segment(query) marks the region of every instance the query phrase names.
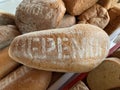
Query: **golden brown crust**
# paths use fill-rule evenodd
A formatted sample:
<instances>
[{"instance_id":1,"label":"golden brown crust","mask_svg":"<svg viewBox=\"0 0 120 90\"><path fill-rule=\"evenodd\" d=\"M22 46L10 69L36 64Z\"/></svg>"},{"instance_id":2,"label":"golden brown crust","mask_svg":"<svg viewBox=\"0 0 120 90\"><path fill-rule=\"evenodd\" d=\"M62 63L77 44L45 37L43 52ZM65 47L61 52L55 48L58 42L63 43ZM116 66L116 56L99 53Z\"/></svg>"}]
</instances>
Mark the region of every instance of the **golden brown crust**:
<instances>
[{"instance_id":1,"label":"golden brown crust","mask_svg":"<svg viewBox=\"0 0 120 90\"><path fill-rule=\"evenodd\" d=\"M46 90L48 86L51 79L51 72L36 70L31 68L25 67L27 66L23 66L17 69L13 72L11 73L0 81L0 90Z\"/></svg>"},{"instance_id":2,"label":"golden brown crust","mask_svg":"<svg viewBox=\"0 0 120 90\"><path fill-rule=\"evenodd\" d=\"M110 21L106 28L105 27L105 31L110 35L120 26L120 5L118 4L116 5L112 8L109 10L110 20Z\"/></svg>"},{"instance_id":3,"label":"golden brown crust","mask_svg":"<svg viewBox=\"0 0 120 90\"><path fill-rule=\"evenodd\" d=\"M65 4L67 12L72 15L79 15L89 8L95 4L98 0L63 0Z\"/></svg>"},{"instance_id":4,"label":"golden brown crust","mask_svg":"<svg viewBox=\"0 0 120 90\"><path fill-rule=\"evenodd\" d=\"M98 3L107 9L109 9L113 6L118 3L119 0L99 0L99 2Z\"/></svg>"},{"instance_id":5,"label":"golden brown crust","mask_svg":"<svg viewBox=\"0 0 120 90\"><path fill-rule=\"evenodd\" d=\"M106 56L107 56L109 47L109 38L107 34L101 29L95 26L87 24L80 24L67 28L55 29L43 31L39 31L26 34L16 37L10 46L9 53L10 57L14 59L14 60L30 67L32 67L43 70L57 71L68 72L86 72L91 70L94 68L103 61Z\"/></svg>"},{"instance_id":6,"label":"golden brown crust","mask_svg":"<svg viewBox=\"0 0 120 90\"><path fill-rule=\"evenodd\" d=\"M17 30L16 26L12 25L6 25L8 26L4 25L6 26L0 26L0 49L1 49L9 45L11 42L16 36L20 35L19 31Z\"/></svg>"},{"instance_id":7,"label":"golden brown crust","mask_svg":"<svg viewBox=\"0 0 120 90\"><path fill-rule=\"evenodd\" d=\"M92 24L97 26L103 29L106 27L110 20L110 18L107 10L103 7L98 4L96 4L84 12L79 16L78 17L79 22L78 23L88 24Z\"/></svg>"},{"instance_id":8,"label":"golden brown crust","mask_svg":"<svg viewBox=\"0 0 120 90\"><path fill-rule=\"evenodd\" d=\"M28 1L24 0L23 1L18 7L16 13L16 23L22 33L25 33L35 31L50 29L55 28L58 26L62 19L66 10L66 9L62 0L37 0L33 1L29 0Z\"/></svg>"},{"instance_id":9,"label":"golden brown crust","mask_svg":"<svg viewBox=\"0 0 120 90\"><path fill-rule=\"evenodd\" d=\"M87 81L89 86L91 90L108 90L112 88L115 88L120 86L120 78L119 80L120 76L119 78L120 72L120 59L116 58L108 58L106 59L105 60L105 61L95 69L88 74Z\"/></svg>"},{"instance_id":10,"label":"golden brown crust","mask_svg":"<svg viewBox=\"0 0 120 90\"><path fill-rule=\"evenodd\" d=\"M3 12L0 11L0 25L15 25L15 16L11 14Z\"/></svg>"},{"instance_id":11,"label":"golden brown crust","mask_svg":"<svg viewBox=\"0 0 120 90\"><path fill-rule=\"evenodd\" d=\"M9 57L8 52L9 47L6 48L0 51L0 80L2 78L9 73L15 69L18 65L18 63L13 60Z\"/></svg>"}]
</instances>

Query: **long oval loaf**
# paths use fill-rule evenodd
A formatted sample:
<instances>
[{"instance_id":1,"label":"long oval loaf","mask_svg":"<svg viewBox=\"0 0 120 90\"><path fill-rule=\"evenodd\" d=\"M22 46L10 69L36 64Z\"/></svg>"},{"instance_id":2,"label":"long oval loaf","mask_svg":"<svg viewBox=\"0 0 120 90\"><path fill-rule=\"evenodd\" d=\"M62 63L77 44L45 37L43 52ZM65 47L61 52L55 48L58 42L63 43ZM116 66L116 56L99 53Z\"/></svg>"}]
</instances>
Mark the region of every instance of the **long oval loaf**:
<instances>
[{"instance_id":1,"label":"long oval loaf","mask_svg":"<svg viewBox=\"0 0 120 90\"><path fill-rule=\"evenodd\" d=\"M68 28L54 29L43 31L38 31L22 35L15 38L10 46L9 53L10 57L14 59L14 60L30 67L36 68L38 69L54 71L71 72L86 72L91 70L94 68L103 61L106 56L107 56L109 48L109 38L107 34L101 29L95 26L87 24L79 24Z\"/></svg>"}]
</instances>

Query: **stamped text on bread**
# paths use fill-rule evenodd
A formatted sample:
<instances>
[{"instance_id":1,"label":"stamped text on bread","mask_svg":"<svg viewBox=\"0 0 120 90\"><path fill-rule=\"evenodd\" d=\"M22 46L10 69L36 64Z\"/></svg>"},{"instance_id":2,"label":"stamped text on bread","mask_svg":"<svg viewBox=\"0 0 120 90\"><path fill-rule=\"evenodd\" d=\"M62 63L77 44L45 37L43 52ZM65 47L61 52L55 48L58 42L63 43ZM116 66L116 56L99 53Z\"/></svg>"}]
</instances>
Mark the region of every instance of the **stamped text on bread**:
<instances>
[{"instance_id":1,"label":"stamped text on bread","mask_svg":"<svg viewBox=\"0 0 120 90\"><path fill-rule=\"evenodd\" d=\"M22 52L22 55L24 55L24 57L29 58L32 60L44 60L49 58L61 60L62 59L69 59L86 58L91 57L89 58L100 56L98 57L102 56L102 52L103 52L102 46L100 46L100 41L97 40L93 38L92 37L90 41L88 38L84 38L79 41L74 38L60 37L55 38L51 37L43 38L45 37L39 38L35 37L37 38L31 38L22 40L22 41L20 40L21 43L20 44L18 39L17 43L18 42L16 45L15 43L15 48L16 50L15 51L19 51L19 49L21 49L21 52L17 53L19 52L15 53L17 54L17 57L22 57L19 55L21 55L20 53ZM108 49L108 45L106 45L106 50ZM24 43L27 42L27 44ZM19 47L20 45L20 48ZM56 54L53 54L54 53Z\"/></svg>"}]
</instances>

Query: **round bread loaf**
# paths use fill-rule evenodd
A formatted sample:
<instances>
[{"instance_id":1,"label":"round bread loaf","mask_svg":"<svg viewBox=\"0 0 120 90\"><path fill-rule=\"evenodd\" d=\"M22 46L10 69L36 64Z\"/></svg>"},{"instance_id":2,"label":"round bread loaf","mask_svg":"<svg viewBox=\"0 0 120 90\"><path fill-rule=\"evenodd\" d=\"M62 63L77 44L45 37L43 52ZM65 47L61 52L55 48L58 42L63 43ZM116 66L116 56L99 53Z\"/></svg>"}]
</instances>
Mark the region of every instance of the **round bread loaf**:
<instances>
[{"instance_id":1,"label":"round bread loaf","mask_svg":"<svg viewBox=\"0 0 120 90\"><path fill-rule=\"evenodd\" d=\"M98 4L96 4L94 5L83 13L78 17L79 22L78 23L88 24L92 24L97 26L103 29L107 26L110 20L110 18L107 10L103 7Z\"/></svg>"},{"instance_id":2,"label":"round bread loaf","mask_svg":"<svg viewBox=\"0 0 120 90\"><path fill-rule=\"evenodd\" d=\"M15 16L11 14L4 12L0 11L0 25L15 25Z\"/></svg>"},{"instance_id":3,"label":"round bread loaf","mask_svg":"<svg viewBox=\"0 0 120 90\"><path fill-rule=\"evenodd\" d=\"M0 81L0 90L47 90L47 88L50 82L52 73L50 72L45 71L37 70L30 68L29 68L25 66L22 66L20 67L13 72L11 73Z\"/></svg>"},{"instance_id":4,"label":"round bread loaf","mask_svg":"<svg viewBox=\"0 0 120 90\"><path fill-rule=\"evenodd\" d=\"M10 57L14 59L16 61L33 68L44 70L64 72L87 72L91 70L100 64L104 59L107 55L109 50L109 38L107 34L101 29L95 26L87 24L79 24L68 28L54 29L50 30L38 31L29 33L16 37L11 44L9 49L9 53Z\"/></svg>"},{"instance_id":5,"label":"round bread loaf","mask_svg":"<svg viewBox=\"0 0 120 90\"><path fill-rule=\"evenodd\" d=\"M20 35L19 31L17 30L16 26L12 25L6 25L4 26L0 26L0 49L1 49L9 45L14 38L19 35Z\"/></svg>"},{"instance_id":6,"label":"round bread loaf","mask_svg":"<svg viewBox=\"0 0 120 90\"><path fill-rule=\"evenodd\" d=\"M89 86L91 90L112 90L112 87L113 88L115 88L120 87L120 59L116 58L107 58L102 64L95 69L89 73L87 78L88 86ZM115 90L117 89L113 89L113 90Z\"/></svg>"},{"instance_id":7,"label":"round bread loaf","mask_svg":"<svg viewBox=\"0 0 120 90\"><path fill-rule=\"evenodd\" d=\"M58 26L62 19L66 10L64 4L62 0L23 0L19 6L18 7L16 13L16 23L22 33L25 33L39 30L43 30L47 29L56 28Z\"/></svg>"}]
</instances>

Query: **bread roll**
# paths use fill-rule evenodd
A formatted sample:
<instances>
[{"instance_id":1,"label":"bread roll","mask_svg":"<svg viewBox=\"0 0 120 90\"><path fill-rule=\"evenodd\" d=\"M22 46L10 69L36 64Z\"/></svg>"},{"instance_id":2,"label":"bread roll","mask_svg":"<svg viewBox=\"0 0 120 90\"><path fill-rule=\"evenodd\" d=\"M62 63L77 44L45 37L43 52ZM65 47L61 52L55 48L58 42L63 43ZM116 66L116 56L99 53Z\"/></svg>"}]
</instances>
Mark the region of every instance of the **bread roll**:
<instances>
[{"instance_id":1,"label":"bread roll","mask_svg":"<svg viewBox=\"0 0 120 90\"><path fill-rule=\"evenodd\" d=\"M9 57L8 53L8 49L9 47L6 48L0 51L0 80L2 78L9 73L15 69L18 65L18 63L14 61Z\"/></svg>"},{"instance_id":2,"label":"bread roll","mask_svg":"<svg viewBox=\"0 0 120 90\"><path fill-rule=\"evenodd\" d=\"M112 88L116 88L120 86L120 59L116 58L107 58L102 64L95 69L89 73L87 78L88 86L89 86L91 90L110 90Z\"/></svg>"},{"instance_id":3,"label":"bread roll","mask_svg":"<svg viewBox=\"0 0 120 90\"><path fill-rule=\"evenodd\" d=\"M54 29L43 31L38 31L26 34L16 37L10 46L9 53L10 57L16 61L23 64L37 69L53 71L66 72L86 72L91 70L101 63L107 55L108 54L109 46L109 38L107 34L101 29L95 26L87 24L79 24L68 28Z\"/></svg>"},{"instance_id":4,"label":"bread roll","mask_svg":"<svg viewBox=\"0 0 120 90\"><path fill-rule=\"evenodd\" d=\"M92 24L97 26L103 29L106 27L110 20L110 18L107 10L103 7L98 4L96 4L90 8L83 13L78 17L79 22L78 23L88 24Z\"/></svg>"},{"instance_id":5,"label":"bread roll","mask_svg":"<svg viewBox=\"0 0 120 90\"><path fill-rule=\"evenodd\" d=\"M21 34L17 31L17 30L16 26L10 25L6 25L8 26L0 26L0 49L1 49L9 45L14 38L19 35Z\"/></svg>"},{"instance_id":6,"label":"bread roll","mask_svg":"<svg viewBox=\"0 0 120 90\"><path fill-rule=\"evenodd\" d=\"M30 68L25 67L27 66L23 66L19 68L18 69L11 73L0 81L0 90L46 90L51 79L51 72L41 71Z\"/></svg>"},{"instance_id":7,"label":"bread roll","mask_svg":"<svg viewBox=\"0 0 120 90\"><path fill-rule=\"evenodd\" d=\"M67 12L72 15L79 15L89 8L95 4L98 0L63 0L65 4Z\"/></svg>"},{"instance_id":8,"label":"bread roll","mask_svg":"<svg viewBox=\"0 0 120 90\"><path fill-rule=\"evenodd\" d=\"M40 30L44 30L58 27L58 26L62 19L66 10L66 9L62 0L23 0L19 6L18 7L16 13L16 23L22 33L26 33L35 31Z\"/></svg>"},{"instance_id":9,"label":"bread roll","mask_svg":"<svg viewBox=\"0 0 120 90\"><path fill-rule=\"evenodd\" d=\"M74 25L76 22L76 18L73 16L66 14L63 18L58 27L61 28L69 27Z\"/></svg>"},{"instance_id":10,"label":"bread roll","mask_svg":"<svg viewBox=\"0 0 120 90\"><path fill-rule=\"evenodd\" d=\"M15 25L15 19L14 15L4 12L1 12L0 10L0 25Z\"/></svg>"},{"instance_id":11,"label":"bread roll","mask_svg":"<svg viewBox=\"0 0 120 90\"><path fill-rule=\"evenodd\" d=\"M81 81L79 81L70 89L68 90L89 90L87 86Z\"/></svg>"},{"instance_id":12,"label":"bread roll","mask_svg":"<svg viewBox=\"0 0 120 90\"><path fill-rule=\"evenodd\" d=\"M110 21L106 28L105 27L105 31L110 35L120 26L120 5L117 5L115 6L109 10L110 20Z\"/></svg>"},{"instance_id":13,"label":"bread roll","mask_svg":"<svg viewBox=\"0 0 120 90\"><path fill-rule=\"evenodd\" d=\"M99 2L98 3L107 9L109 9L113 6L115 5L113 4L117 4L119 0L99 0Z\"/></svg>"}]
</instances>

